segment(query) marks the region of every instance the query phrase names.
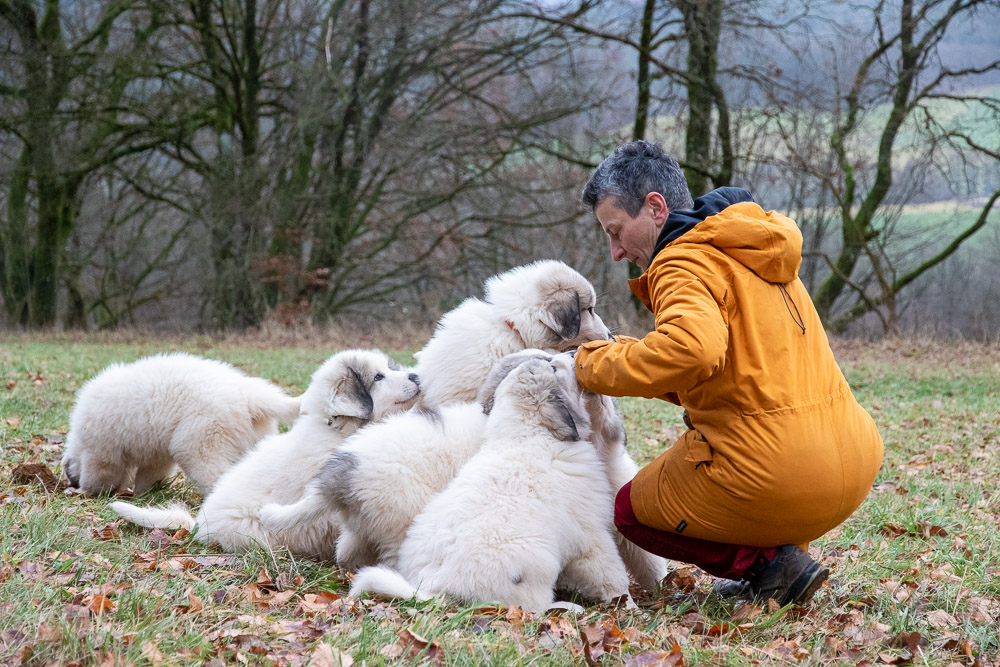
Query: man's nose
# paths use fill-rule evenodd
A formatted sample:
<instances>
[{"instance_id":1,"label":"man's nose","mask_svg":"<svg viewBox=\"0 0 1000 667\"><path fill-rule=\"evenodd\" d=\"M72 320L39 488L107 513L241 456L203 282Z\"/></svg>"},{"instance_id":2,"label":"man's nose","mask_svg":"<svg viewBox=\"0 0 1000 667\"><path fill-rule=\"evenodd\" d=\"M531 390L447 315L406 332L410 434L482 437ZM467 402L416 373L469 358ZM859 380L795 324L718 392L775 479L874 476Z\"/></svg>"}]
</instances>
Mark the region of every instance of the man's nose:
<instances>
[{"instance_id":1,"label":"man's nose","mask_svg":"<svg viewBox=\"0 0 1000 667\"><path fill-rule=\"evenodd\" d=\"M625 257L625 252L623 248L618 244L611 240L610 246L612 259L616 262L619 261Z\"/></svg>"}]
</instances>

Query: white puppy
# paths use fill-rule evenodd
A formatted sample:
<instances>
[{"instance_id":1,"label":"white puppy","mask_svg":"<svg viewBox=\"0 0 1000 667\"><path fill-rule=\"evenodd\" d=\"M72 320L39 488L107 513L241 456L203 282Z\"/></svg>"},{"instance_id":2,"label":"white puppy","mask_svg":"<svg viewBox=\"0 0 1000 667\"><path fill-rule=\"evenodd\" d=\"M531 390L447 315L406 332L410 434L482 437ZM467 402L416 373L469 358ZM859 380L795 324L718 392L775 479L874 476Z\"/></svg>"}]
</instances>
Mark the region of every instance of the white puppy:
<instances>
[{"instance_id":1,"label":"white puppy","mask_svg":"<svg viewBox=\"0 0 1000 667\"><path fill-rule=\"evenodd\" d=\"M297 500L332 451L361 426L408 408L414 403L419 390L417 376L401 369L383 353L375 351L352 350L335 354L316 371L302 399L302 414L288 432L265 439L219 480L215 490L206 498L196 519L181 508L140 508L124 502L113 502L111 508L124 518L147 527L197 529L196 538L204 543L217 542L227 551L245 550L257 545L287 548L296 553L321 558L332 558L340 521L334 515L290 531L269 531L260 524L258 510L268 502L288 503Z\"/></svg>"},{"instance_id":2,"label":"white puppy","mask_svg":"<svg viewBox=\"0 0 1000 667\"><path fill-rule=\"evenodd\" d=\"M299 414L300 399L287 396L279 387L263 379L249 376L229 364L182 353L154 355L128 364L113 364L88 381L77 394L61 468L71 484L88 495L132 489L136 495L145 491L156 482L174 473L176 463L199 492L207 496L220 476L260 439L277 432L278 423L291 423Z\"/></svg>"},{"instance_id":3,"label":"white puppy","mask_svg":"<svg viewBox=\"0 0 1000 667\"><path fill-rule=\"evenodd\" d=\"M588 434L587 414L568 394L551 362L532 358L514 369L498 386L481 450L463 467L457 477L415 518L399 551L398 571L382 566L364 568L356 575L350 594L372 591L395 596L424 598L442 593L468 601L496 601L539 612L553 605L553 591L561 572L585 596L605 600L628 593L628 575L612 539L612 503L610 487L594 445L580 437Z\"/></svg>"},{"instance_id":4,"label":"white puppy","mask_svg":"<svg viewBox=\"0 0 1000 667\"><path fill-rule=\"evenodd\" d=\"M538 348L551 351L565 351L590 340L611 338L609 330L594 310L596 296L592 285L578 272L559 261L545 260L512 269L489 279L485 286L485 300L470 298L442 317L432 338L415 356L417 362L415 370L421 378L424 405L441 405L451 402L475 400L478 390L495 362L506 355L528 348Z\"/></svg>"},{"instance_id":5,"label":"white puppy","mask_svg":"<svg viewBox=\"0 0 1000 667\"><path fill-rule=\"evenodd\" d=\"M573 353L569 352L554 356L553 363L560 373L569 373L573 375L573 380L564 380L566 387L572 392L574 388L590 419L591 439L604 466L613 499L621 488L634 478L640 468L626 451L627 444L623 418L615 398L587 391L575 381ZM629 572L639 585L647 590L655 590L667 573L668 567L665 559L642 549L614 530L614 536L621 556ZM560 580L560 586L572 589L574 584Z\"/></svg>"},{"instance_id":6,"label":"white puppy","mask_svg":"<svg viewBox=\"0 0 1000 667\"><path fill-rule=\"evenodd\" d=\"M553 358L540 350L528 350L505 358L494 368L480 392L480 402L455 403L439 408L425 408L398 415L359 431L333 453L298 502L288 505L270 504L261 508L261 520L270 530L292 530L319 520L331 513L341 516L343 521L336 551L337 563L350 571L376 562L395 566L399 548L414 517L455 477L459 470L479 449L482 443L487 419L481 402L492 402L496 386L515 367L528 358Z\"/></svg>"}]
</instances>

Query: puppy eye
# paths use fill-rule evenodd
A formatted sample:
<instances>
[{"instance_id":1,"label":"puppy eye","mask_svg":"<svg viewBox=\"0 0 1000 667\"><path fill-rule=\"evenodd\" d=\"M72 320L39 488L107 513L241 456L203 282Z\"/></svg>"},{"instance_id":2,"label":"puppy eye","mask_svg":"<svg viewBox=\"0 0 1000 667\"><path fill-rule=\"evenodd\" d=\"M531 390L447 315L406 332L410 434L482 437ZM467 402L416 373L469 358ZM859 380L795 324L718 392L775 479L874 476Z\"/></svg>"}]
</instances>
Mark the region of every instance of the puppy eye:
<instances>
[{"instance_id":1,"label":"puppy eye","mask_svg":"<svg viewBox=\"0 0 1000 667\"><path fill-rule=\"evenodd\" d=\"M594 315L594 307L592 306L587 308L587 312L592 315Z\"/></svg>"},{"instance_id":2,"label":"puppy eye","mask_svg":"<svg viewBox=\"0 0 1000 667\"><path fill-rule=\"evenodd\" d=\"M381 373L377 373L374 377L374 381L377 382L383 380L385 376Z\"/></svg>"}]
</instances>

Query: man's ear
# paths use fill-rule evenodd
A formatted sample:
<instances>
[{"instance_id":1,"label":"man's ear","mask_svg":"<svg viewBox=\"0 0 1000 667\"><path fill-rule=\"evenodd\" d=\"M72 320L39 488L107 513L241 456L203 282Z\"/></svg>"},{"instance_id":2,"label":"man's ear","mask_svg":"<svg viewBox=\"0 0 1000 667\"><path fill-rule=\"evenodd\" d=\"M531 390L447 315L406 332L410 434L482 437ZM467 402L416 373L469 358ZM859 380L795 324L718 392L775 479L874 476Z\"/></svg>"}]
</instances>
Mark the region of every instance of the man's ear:
<instances>
[{"instance_id":1,"label":"man's ear","mask_svg":"<svg viewBox=\"0 0 1000 667\"><path fill-rule=\"evenodd\" d=\"M669 209L663 197L660 193L654 191L647 194L644 203L649 209L652 218L658 230L663 227L669 214Z\"/></svg>"}]
</instances>

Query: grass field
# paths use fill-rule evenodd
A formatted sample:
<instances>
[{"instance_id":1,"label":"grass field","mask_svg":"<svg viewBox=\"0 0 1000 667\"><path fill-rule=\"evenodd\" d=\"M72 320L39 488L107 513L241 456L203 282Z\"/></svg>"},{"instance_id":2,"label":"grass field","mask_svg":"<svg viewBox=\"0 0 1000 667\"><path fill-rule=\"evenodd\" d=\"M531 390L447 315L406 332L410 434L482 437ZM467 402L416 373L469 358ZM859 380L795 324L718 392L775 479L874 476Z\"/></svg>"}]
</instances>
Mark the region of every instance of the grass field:
<instances>
[{"instance_id":1,"label":"grass field","mask_svg":"<svg viewBox=\"0 0 1000 667\"><path fill-rule=\"evenodd\" d=\"M639 611L591 606L585 615L527 615L515 608L455 607L443 602L360 600L344 597L349 577L338 569L283 554L259 551L233 556L194 542L182 533L170 535L117 522L105 499L88 500L44 487L44 468L57 473L74 393L105 364L164 350L184 350L227 361L298 393L333 346L275 347L248 340L33 340L18 336L0 342L0 665L409 664L686 664L1000 665L1000 346L919 342L834 343L838 358L861 403L873 414L886 442L886 461L869 498L846 523L813 545L813 554L831 568L831 577L808 609L776 609L720 600L709 592L712 578L678 564L659 592L636 595ZM678 409L655 401L623 400L632 455L645 463L682 431ZM179 478L138 500L142 505L180 500L195 508L200 498ZM392 356L407 363L411 353L397 350Z\"/></svg>"}]
</instances>

